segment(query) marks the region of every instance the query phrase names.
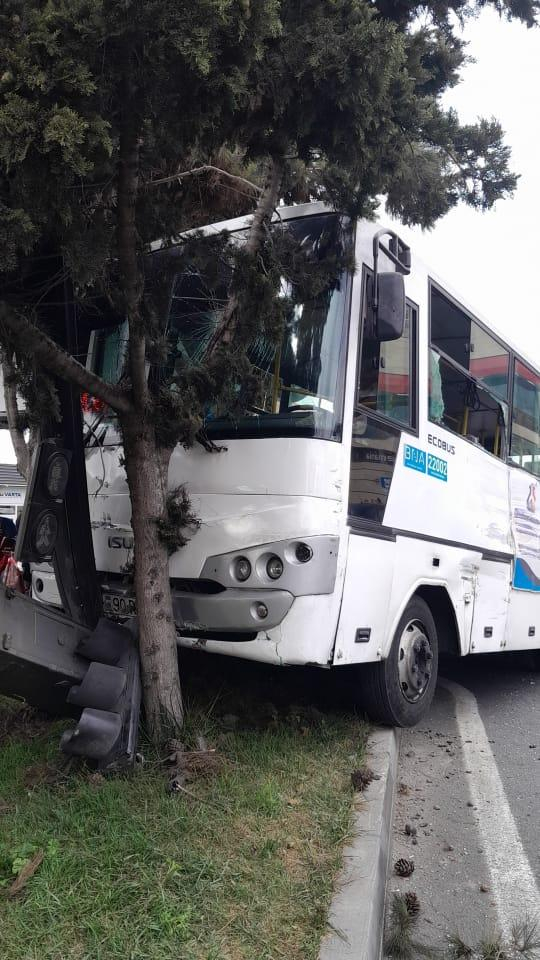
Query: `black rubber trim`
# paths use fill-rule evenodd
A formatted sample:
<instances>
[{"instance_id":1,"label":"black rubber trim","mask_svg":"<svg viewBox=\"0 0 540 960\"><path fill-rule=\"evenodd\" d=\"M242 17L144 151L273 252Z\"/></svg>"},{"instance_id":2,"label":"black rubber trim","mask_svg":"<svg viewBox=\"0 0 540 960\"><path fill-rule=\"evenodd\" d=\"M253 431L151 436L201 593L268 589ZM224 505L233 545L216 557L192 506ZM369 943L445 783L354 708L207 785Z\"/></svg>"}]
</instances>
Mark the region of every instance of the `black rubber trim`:
<instances>
[{"instance_id":1,"label":"black rubber trim","mask_svg":"<svg viewBox=\"0 0 540 960\"><path fill-rule=\"evenodd\" d=\"M482 550L482 559L489 562L499 562L504 563L511 564L515 558L513 554L508 554L496 551Z\"/></svg>"},{"instance_id":2,"label":"black rubber trim","mask_svg":"<svg viewBox=\"0 0 540 960\"><path fill-rule=\"evenodd\" d=\"M392 528L374 523L360 521L354 518L349 518L348 522L352 534L369 537L381 540L396 541L397 537L409 538L481 553L483 559L488 561L510 563L514 560L514 554L494 551L468 543L441 538L434 536L406 530Z\"/></svg>"},{"instance_id":3,"label":"black rubber trim","mask_svg":"<svg viewBox=\"0 0 540 960\"><path fill-rule=\"evenodd\" d=\"M374 539L391 541L396 542L396 531L391 528L372 521L366 521L352 517L348 517L348 524L352 534L356 534L362 536L370 537Z\"/></svg>"},{"instance_id":4,"label":"black rubber trim","mask_svg":"<svg viewBox=\"0 0 540 960\"><path fill-rule=\"evenodd\" d=\"M220 593L225 591L226 587L215 581L202 578L170 578L171 589L177 591L203 595L211 595ZM125 574L112 572L101 571L98 575L103 590L113 590L119 586L125 589L126 595L134 596L134 589L133 584L126 583L126 578Z\"/></svg>"},{"instance_id":5,"label":"black rubber trim","mask_svg":"<svg viewBox=\"0 0 540 960\"><path fill-rule=\"evenodd\" d=\"M248 642L256 639L258 633L251 631L241 632L209 630L197 630L199 629L187 630L183 627L179 631L180 637L187 639L209 640L225 642Z\"/></svg>"}]
</instances>

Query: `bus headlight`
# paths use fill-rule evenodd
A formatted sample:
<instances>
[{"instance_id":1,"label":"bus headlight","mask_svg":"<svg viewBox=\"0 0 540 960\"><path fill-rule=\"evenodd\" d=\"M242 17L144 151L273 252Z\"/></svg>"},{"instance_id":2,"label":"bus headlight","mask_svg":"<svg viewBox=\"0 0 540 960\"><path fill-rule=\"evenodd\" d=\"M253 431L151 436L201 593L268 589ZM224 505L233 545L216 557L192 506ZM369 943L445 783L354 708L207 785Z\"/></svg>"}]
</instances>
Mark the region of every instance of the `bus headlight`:
<instances>
[{"instance_id":1,"label":"bus headlight","mask_svg":"<svg viewBox=\"0 0 540 960\"><path fill-rule=\"evenodd\" d=\"M269 577L273 580L277 580L282 575L283 571L283 562L278 556L274 555L269 558L266 565L266 570Z\"/></svg>"},{"instance_id":2,"label":"bus headlight","mask_svg":"<svg viewBox=\"0 0 540 960\"><path fill-rule=\"evenodd\" d=\"M275 591L287 591L295 597L328 594L334 590L337 572L337 561L339 550L339 537L334 534L304 535L253 545L237 545L235 550L207 558L199 575L203 579L214 581L224 589L231 588L242 590L269 589Z\"/></svg>"},{"instance_id":3,"label":"bus headlight","mask_svg":"<svg viewBox=\"0 0 540 960\"><path fill-rule=\"evenodd\" d=\"M240 556L233 561L233 575L239 582L244 582L250 577L252 569L250 561L246 557Z\"/></svg>"}]
</instances>

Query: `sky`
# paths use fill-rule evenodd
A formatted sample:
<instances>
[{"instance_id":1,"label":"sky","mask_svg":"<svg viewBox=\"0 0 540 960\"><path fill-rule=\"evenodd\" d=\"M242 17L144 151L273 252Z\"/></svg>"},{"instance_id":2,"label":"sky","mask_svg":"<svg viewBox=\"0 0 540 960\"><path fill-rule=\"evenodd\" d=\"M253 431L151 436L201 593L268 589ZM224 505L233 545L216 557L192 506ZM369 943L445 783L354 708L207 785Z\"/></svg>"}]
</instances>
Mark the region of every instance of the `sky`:
<instances>
[{"instance_id":1,"label":"sky","mask_svg":"<svg viewBox=\"0 0 540 960\"><path fill-rule=\"evenodd\" d=\"M468 23L463 34L469 45L468 54L477 61L464 69L461 82L446 95L446 103L456 108L463 122L474 122L479 116L496 117L501 123L512 151L512 169L521 175L515 195L510 199L498 201L492 211L483 214L460 205L445 217L430 231L399 227L400 232L415 254L427 263L443 282L447 282L465 304L524 353L540 361L540 265L536 264L534 250L540 251L540 65L540 27L530 30L518 22L508 23L486 8L479 18ZM15 459L7 431L0 429L0 462L9 463ZM391 222L383 213L380 220L387 225Z\"/></svg>"},{"instance_id":2,"label":"sky","mask_svg":"<svg viewBox=\"0 0 540 960\"><path fill-rule=\"evenodd\" d=\"M540 362L540 270L534 261L534 250L539 242L540 212L540 27L529 30L521 24L502 21L494 11L486 9L479 18L468 23L463 35L469 44L468 53L476 62L464 68L461 83L446 95L445 103L455 107L464 122L475 122L479 116L495 117L500 121L512 151L511 168L521 176L514 197L497 202L491 211L482 213L460 205L439 221L433 230L399 228L412 250L446 281L472 311L485 320L522 351Z\"/></svg>"}]
</instances>

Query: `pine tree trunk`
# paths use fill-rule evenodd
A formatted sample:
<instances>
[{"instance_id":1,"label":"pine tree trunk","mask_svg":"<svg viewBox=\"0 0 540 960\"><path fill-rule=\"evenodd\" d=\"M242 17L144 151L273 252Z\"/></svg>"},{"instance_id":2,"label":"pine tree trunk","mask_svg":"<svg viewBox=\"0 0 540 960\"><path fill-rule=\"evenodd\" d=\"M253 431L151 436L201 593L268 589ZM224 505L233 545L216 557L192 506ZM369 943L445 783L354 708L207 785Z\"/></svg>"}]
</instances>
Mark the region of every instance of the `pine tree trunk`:
<instances>
[{"instance_id":1,"label":"pine tree trunk","mask_svg":"<svg viewBox=\"0 0 540 960\"><path fill-rule=\"evenodd\" d=\"M121 415L127 478L131 500L134 541L135 580L143 693L147 728L154 743L161 744L177 733L183 723L183 707L179 676L176 637L169 577L169 554L159 536L157 520L166 515L167 469L171 451L165 451L157 445L152 405L147 385L145 332L141 310L144 276L140 257L136 210L139 182L142 121L137 111L138 103L132 78L133 56L131 51L125 65L125 118L119 146L118 208L118 256L120 284L129 326L129 368L131 380L131 396L135 412Z\"/></svg>"},{"instance_id":2,"label":"pine tree trunk","mask_svg":"<svg viewBox=\"0 0 540 960\"><path fill-rule=\"evenodd\" d=\"M13 374L13 368L11 363L6 357L2 363L2 369L4 385L4 396L9 433L14 449L18 471L25 479L29 478L31 454L22 430L19 425L19 413L16 386Z\"/></svg>"},{"instance_id":3,"label":"pine tree trunk","mask_svg":"<svg viewBox=\"0 0 540 960\"><path fill-rule=\"evenodd\" d=\"M134 537L135 579L143 692L147 727L151 738L155 743L160 744L177 734L183 723L184 714L179 675L175 625L173 616L169 574L169 557L167 549L159 537L156 519L166 514L166 478L170 452L158 447L152 427L130 419L122 418L126 469L132 508L132 525Z\"/></svg>"}]
</instances>

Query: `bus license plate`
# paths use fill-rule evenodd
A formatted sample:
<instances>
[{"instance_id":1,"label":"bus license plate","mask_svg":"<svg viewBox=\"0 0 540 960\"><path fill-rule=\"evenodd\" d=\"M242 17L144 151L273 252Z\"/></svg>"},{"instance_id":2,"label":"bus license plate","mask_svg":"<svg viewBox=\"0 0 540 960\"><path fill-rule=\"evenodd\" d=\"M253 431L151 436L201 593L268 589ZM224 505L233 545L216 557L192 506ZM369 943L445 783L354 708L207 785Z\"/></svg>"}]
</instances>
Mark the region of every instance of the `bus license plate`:
<instances>
[{"instance_id":1,"label":"bus license plate","mask_svg":"<svg viewBox=\"0 0 540 960\"><path fill-rule=\"evenodd\" d=\"M106 592L102 594L103 604L103 608L105 615L123 617L136 617L136 603L135 598Z\"/></svg>"}]
</instances>

